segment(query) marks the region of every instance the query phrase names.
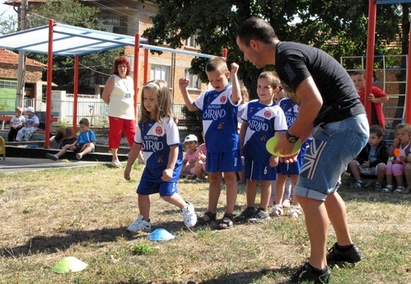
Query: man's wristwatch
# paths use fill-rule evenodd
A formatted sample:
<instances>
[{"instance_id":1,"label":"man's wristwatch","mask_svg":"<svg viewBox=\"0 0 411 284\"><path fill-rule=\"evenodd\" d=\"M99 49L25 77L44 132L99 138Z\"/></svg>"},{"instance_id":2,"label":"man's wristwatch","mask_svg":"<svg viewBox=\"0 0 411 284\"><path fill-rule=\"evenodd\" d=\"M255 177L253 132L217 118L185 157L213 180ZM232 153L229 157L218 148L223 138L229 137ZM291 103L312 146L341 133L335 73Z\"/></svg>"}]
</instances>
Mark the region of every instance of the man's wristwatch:
<instances>
[{"instance_id":1,"label":"man's wristwatch","mask_svg":"<svg viewBox=\"0 0 411 284\"><path fill-rule=\"evenodd\" d=\"M288 142L292 143L296 143L298 141L299 137L293 136L290 135L288 131L286 131L286 137L288 141Z\"/></svg>"}]
</instances>

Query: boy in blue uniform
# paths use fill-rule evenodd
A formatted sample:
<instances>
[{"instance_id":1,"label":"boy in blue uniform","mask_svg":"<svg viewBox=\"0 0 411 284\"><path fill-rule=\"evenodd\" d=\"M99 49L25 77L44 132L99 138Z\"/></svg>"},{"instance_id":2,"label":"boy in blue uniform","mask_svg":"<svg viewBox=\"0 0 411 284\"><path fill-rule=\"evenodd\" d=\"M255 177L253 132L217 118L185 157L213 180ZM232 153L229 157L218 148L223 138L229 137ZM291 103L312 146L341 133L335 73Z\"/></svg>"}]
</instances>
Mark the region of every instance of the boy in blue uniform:
<instances>
[{"instance_id":1,"label":"boy in blue uniform","mask_svg":"<svg viewBox=\"0 0 411 284\"><path fill-rule=\"evenodd\" d=\"M274 95L280 90L280 79L272 72L264 72L259 75L257 86L257 92L259 99L250 101L246 106L242 116L243 122L241 126L240 139L245 159L245 172L246 186L247 208L234 220L239 221L260 222L270 218L267 209L271 193L271 186L270 181L276 179L277 171L278 157L272 156L266 149L266 142L278 131L287 131L287 125L283 110L278 106L274 105L273 100ZM261 199L259 208L255 211L255 201L258 183L260 184L261 190Z\"/></svg>"},{"instance_id":2,"label":"boy in blue uniform","mask_svg":"<svg viewBox=\"0 0 411 284\"><path fill-rule=\"evenodd\" d=\"M185 78L179 79L179 86L187 107L191 111L201 110L204 136L207 147L206 160L206 172L210 173L209 197L208 208L204 215L198 218L198 225L204 225L216 220L216 213L218 200L221 192L221 184L223 172L225 181L227 188L226 209L223 217L218 223L218 229L227 229L232 227L233 223L233 213L237 195L237 187L236 172L242 171L241 158L239 148L239 139L237 127L237 118L238 106L241 101L241 96L240 87L237 76L238 65L233 63L231 69L231 81L232 85L228 84L228 79L230 75L226 62L221 57L213 57L207 62L206 69L207 76L213 89L205 92L194 101L189 94L187 90L189 80Z\"/></svg>"}]
</instances>

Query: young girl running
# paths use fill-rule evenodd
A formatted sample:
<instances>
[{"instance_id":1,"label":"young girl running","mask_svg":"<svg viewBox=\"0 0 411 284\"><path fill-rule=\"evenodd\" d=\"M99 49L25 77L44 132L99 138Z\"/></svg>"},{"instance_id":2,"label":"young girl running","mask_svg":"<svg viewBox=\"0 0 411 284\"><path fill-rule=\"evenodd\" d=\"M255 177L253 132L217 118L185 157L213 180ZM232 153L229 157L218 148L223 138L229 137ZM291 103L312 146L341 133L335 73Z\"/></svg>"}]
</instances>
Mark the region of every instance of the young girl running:
<instances>
[{"instance_id":1,"label":"young girl running","mask_svg":"<svg viewBox=\"0 0 411 284\"><path fill-rule=\"evenodd\" d=\"M142 150L146 166L137 189L139 213L137 220L126 229L130 232L135 232L140 231L151 232L150 211L150 200L149 195L159 193L162 199L180 208L186 227L193 227L196 223L197 219L193 205L184 201L184 199L178 194L177 183L181 173L182 167L182 149L180 141L178 129L172 111L172 105L168 87L163 80L154 80L145 84L141 93L141 117L136 128L136 132L134 141L124 173L124 178L130 181L130 174L132 166Z\"/></svg>"}]
</instances>

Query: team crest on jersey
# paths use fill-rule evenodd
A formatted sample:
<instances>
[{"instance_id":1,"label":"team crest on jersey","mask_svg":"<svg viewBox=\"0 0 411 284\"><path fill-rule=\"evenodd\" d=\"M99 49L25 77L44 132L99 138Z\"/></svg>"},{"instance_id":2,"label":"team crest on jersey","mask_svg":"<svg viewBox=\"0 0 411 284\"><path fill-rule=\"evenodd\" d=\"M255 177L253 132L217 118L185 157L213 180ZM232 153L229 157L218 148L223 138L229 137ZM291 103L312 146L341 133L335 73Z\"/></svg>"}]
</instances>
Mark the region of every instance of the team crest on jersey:
<instances>
[{"instance_id":1,"label":"team crest on jersey","mask_svg":"<svg viewBox=\"0 0 411 284\"><path fill-rule=\"evenodd\" d=\"M226 96L222 96L220 99L221 104L222 103L225 103L227 99L227 97Z\"/></svg>"},{"instance_id":2,"label":"team crest on jersey","mask_svg":"<svg viewBox=\"0 0 411 284\"><path fill-rule=\"evenodd\" d=\"M271 115L270 111L266 110L264 113L264 116L267 118L269 118Z\"/></svg>"},{"instance_id":3,"label":"team crest on jersey","mask_svg":"<svg viewBox=\"0 0 411 284\"><path fill-rule=\"evenodd\" d=\"M155 131L157 135L161 135L163 132L163 130L161 126L157 126L155 130Z\"/></svg>"}]
</instances>

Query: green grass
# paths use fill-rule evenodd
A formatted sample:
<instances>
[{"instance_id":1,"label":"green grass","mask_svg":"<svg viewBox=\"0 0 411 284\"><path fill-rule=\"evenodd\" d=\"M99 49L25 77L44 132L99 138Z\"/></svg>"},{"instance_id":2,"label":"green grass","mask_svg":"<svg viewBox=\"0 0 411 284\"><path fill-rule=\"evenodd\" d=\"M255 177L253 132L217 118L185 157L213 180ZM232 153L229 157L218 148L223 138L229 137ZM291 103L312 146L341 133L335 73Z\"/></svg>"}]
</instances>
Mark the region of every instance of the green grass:
<instances>
[{"instance_id":1,"label":"green grass","mask_svg":"<svg viewBox=\"0 0 411 284\"><path fill-rule=\"evenodd\" d=\"M132 183L123 179L123 171L102 165L94 167L58 169L10 174L0 173L1 184L0 197L0 283L278 283L286 279L300 265L308 259L310 249L303 216L297 219L281 217L259 224L234 225L231 230L215 230L215 226L188 230L184 226L178 209L160 199L158 195L151 196L151 211L152 229L164 228L175 236L174 240L163 242L148 241L146 232L133 235L126 232L126 227L136 219L138 212L136 190L142 167L136 165L132 172ZM339 191L346 201L350 228L353 239L362 252L364 259L354 267L332 268L332 283L411 283L411 212L410 207L411 195L398 195L351 189L344 187ZM206 210L208 198L208 184L196 184L180 182L179 186L180 194L194 204L199 215ZM53 266L66 256L73 256L89 264L85 270L75 273L57 274L52 271ZM239 190L236 213L240 214L245 204L245 194L243 185ZM225 193L223 189L220 199L218 217L222 217L224 211ZM329 234L328 246L335 242L335 234L331 227Z\"/></svg>"}]
</instances>

